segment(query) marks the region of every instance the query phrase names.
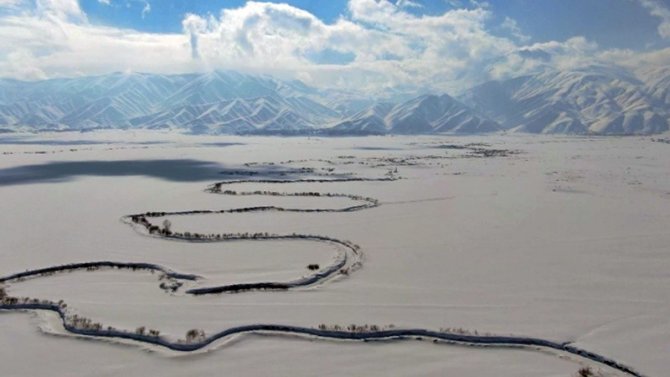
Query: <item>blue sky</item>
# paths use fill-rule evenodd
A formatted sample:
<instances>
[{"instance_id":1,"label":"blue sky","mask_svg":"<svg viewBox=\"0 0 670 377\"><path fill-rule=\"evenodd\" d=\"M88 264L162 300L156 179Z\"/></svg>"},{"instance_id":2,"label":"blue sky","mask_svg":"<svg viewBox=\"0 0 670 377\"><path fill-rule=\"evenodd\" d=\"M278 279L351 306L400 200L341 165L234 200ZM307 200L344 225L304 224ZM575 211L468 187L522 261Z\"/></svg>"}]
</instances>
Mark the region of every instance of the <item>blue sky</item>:
<instances>
[{"instance_id":1,"label":"blue sky","mask_svg":"<svg viewBox=\"0 0 670 377\"><path fill-rule=\"evenodd\" d=\"M218 14L222 9L239 7L245 4L247 0L150 0L146 1L140 0L110 0L109 5L97 0L82 0L81 5L82 9L88 14L90 19L107 24L134 28L140 30L155 32L181 32L181 22L185 14L190 13L203 15L210 14ZM346 11L347 0L294 0L292 1L280 1L308 11L326 22L333 22ZM142 11L148 2L152 10L142 17Z\"/></svg>"},{"instance_id":2,"label":"blue sky","mask_svg":"<svg viewBox=\"0 0 670 377\"><path fill-rule=\"evenodd\" d=\"M403 89L458 91L487 80L508 78L548 69L564 70L596 65L616 66L634 70L670 66L670 0L286 0L282 2L231 0L0 0L0 76L27 80L104 74L112 72L145 72L167 74L228 69L301 80L316 86L369 91L374 93Z\"/></svg>"}]
</instances>

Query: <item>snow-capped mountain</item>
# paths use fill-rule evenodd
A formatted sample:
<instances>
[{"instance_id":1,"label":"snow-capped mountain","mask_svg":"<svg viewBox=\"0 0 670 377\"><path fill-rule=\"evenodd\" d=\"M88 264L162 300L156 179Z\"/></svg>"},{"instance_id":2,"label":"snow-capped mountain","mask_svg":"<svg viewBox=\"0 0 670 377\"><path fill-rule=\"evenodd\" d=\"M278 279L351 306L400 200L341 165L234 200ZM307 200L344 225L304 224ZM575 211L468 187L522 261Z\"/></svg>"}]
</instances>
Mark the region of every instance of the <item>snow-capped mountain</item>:
<instances>
[{"instance_id":1,"label":"snow-capped mountain","mask_svg":"<svg viewBox=\"0 0 670 377\"><path fill-rule=\"evenodd\" d=\"M297 133L303 130L310 130L321 120L327 120L338 115L334 112L315 102L303 97L283 98L275 96L268 96L248 99L239 98L206 104L180 106L145 116L131 119L130 123L135 127L184 129L194 133L203 134L254 133L263 131L267 133Z\"/></svg>"},{"instance_id":2,"label":"snow-capped mountain","mask_svg":"<svg viewBox=\"0 0 670 377\"><path fill-rule=\"evenodd\" d=\"M189 80L177 90L164 100L163 105L167 107L212 103L239 98L245 99L269 96L274 96L290 97L317 94L315 90L297 81L284 82L265 76L255 76L226 71L214 71L200 75L188 75Z\"/></svg>"},{"instance_id":3,"label":"snow-capped mountain","mask_svg":"<svg viewBox=\"0 0 670 377\"><path fill-rule=\"evenodd\" d=\"M399 134L456 133L482 133L498 131L500 127L497 123L482 116L448 95L423 95L397 105L386 103L375 104L355 114L333 127L333 133L368 134L394 133Z\"/></svg>"},{"instance_id":4,"label":"snow-capped mountain","mask_svg":"<svg viewBox=\"0 0 670 377\"><path fill-rule=\"evenodd\" d=\"M627 71L611 67L590 67L586 69L566 71L548 71L532 76L526 76L504 81L492 81L471 89L461 97L463 101L487 116L499 122L504 128L529 133L615 134L649 134L667 131L670 124L667 107L661 100L667 96L667 89L660 80L657 89L651 89L643 82Z\"/></svg>"},{"instance_id":5,"label":"snow-capped mountain","mask_svg":"<svg viewBox=\"0 0 670 377\"><path fill-rule=\"evenodd\" d=\"M34 129L55 128L69 128L76 129L96 127L126 127L128 119L158 109L162 101L188 81L188 77L138 74L112 74L103 76L68 79L60 79L32 82L22 82L11 80L0 81L0 124L5 125L23 126Z\"/></svg>"},{"instance_id":6,"label":"snow-capped mountain","mask_svg":"<svg viewBox=\"0 0 670 377\"><path fill-rule=\"evenodd\" d=\"M383 134L388 133L389 129L385 121L386 117L394 107L394 103L380 102L371 105L361 110L335 125L330 129L330 133L335 135L340 134L357 134L362 135Z\"/></svg>"},{"instance_id":7,"label":"snow-capped mountain","mask_svg":"<svg viewBox=\"0 0 670 377\"><path fill-rule=\"evenodd\" d=\"M453 133L458 134L494 132L502 130L537 133L608 134L649 134L667 131L670 125L670 68L663 68L632 73L621 68L594 66L583 69L564 71L547 70L538 74L482 84L464 93L458 100L446 94L413 96L394 92L382 99L358 93L312 88L301 82L223 71L200 74L165 75L134 73L117 73L100 76L27 82L0 78L0 130L74 130L104 128L132 128L175 129L184 132L207 134L235 133L242 134L309 134L344 135Z\"/></svg>"},{"instance_id":8,"label":"snow-capped mountain","mask_svg":"<svg viewBox=\"0 0 670 377\"><path fill-rule=\"evenodd\" d=\"M28 82L9 80L0 80L0 126L29 129L74 129L143 127L160 128L193 128L197 132L241 132L259 129L296 129L307 128L339 119L340 114L309 98L317 95L317 91L297 81L281 81L269 77L246 75L233 72L214 71L206 74L160 75L133 73L129 74L117 73L103 76Z\"/></svg>"},{"instance_id":9,"label":"snow-capped mountain","mask_svg":"<svg viewBox=\"0 0 670 377\"><path fill-rule=\"evenodd\" d=\"M392 132L408 134L419 133L481 133L497 131L501 128L497 123L479 115L474 111L448 95L444 94L440 96L434 95L427 95L421 96L394 107L385 119Z\"/></svg>"},{"instance_id":10,"label":"snow-capped mountain","mask_svg":"<svg viewBox=\"0 0 670 377\"><path fill-rule=\"evenodd\" d=\"M666 67L650 69L638 71L637 75L644 82L647 89L652 97L660 102L660 105L665 106L666 108L670 107L670 68Z\"/></svg>"}]
</instances>

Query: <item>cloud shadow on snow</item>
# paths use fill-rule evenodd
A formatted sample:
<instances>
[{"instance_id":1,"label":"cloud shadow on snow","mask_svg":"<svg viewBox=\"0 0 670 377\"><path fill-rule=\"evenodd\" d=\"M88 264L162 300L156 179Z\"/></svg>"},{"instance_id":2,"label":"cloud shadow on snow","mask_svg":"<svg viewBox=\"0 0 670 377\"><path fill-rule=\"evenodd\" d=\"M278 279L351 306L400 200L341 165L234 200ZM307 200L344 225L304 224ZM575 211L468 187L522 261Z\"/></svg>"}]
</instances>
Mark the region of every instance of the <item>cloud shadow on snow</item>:
<instances>
[{"instance_id":1,"label":"cloud shadow on snow","mask_svg":"<svg viewBox=\"0 0 670 377\"><path fill-rule=\"evenodd\" d=\"M100 177L112 177L141 176L157 178L169 181L184 182L212 181L241 178L227 175L222 177L222 173L240 171L239 167L228 168L220 164L213 162L189 159L168 159L164 160L133 160L99 161L94 160L53 162L0 169L0 186L41 183L67 182L79 177L89 176ZM254 169L254 179L261 179L265 176L273 176L285 169L279 166ZM287 173L283 178L290 178Z\"/></svg>"}]
</instances>

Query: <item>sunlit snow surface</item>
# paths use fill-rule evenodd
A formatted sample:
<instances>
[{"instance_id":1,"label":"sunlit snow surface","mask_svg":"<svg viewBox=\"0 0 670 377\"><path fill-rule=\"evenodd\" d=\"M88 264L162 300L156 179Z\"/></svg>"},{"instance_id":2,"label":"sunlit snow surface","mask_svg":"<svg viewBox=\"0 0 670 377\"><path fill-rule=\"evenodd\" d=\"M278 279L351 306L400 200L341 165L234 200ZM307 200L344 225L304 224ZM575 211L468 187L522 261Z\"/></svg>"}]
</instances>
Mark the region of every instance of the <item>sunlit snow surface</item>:
<instances>
[{"instance_id":1,"label":"sunlit snow surface","mask_svg":"<svg viewBox=\"0 0 670 377\"><path fill-rule=\"evenodd\" d=\"M278 323L307 326L323 324L393 324L397 327L458 328L501 334L525 335L570 342L621 361L650 376L664 376L670 366L666 356L670 345L670 165L670 145L647 138L576 138L543 136L311 138L187 137L156 133L102 133L11 136L14 143L0 141L0 275L64 263L103 260L152 262L226 283L267 278L288 279L305 274L308 263L328 263L333 253L328 247L294 241L264 244L249 242L193 245L144 237L119 220L125 215L142 212L229 208L264 205L336 208L349 205L344 199L216 196L202 192L209 183L232 178L221 171L258 170L258 180L286 169L308 167L364 177L382 176L395 167L403 180L392 182L299 183L281 190L349 193L377 198L382 206L353 213L255 213L171 218L175 229L208 232L295 232L321 234L356 242L364 252L363 268L348 276L308 290L197 297L170 295L158 289L154 275L119 271L79 272L13 283L7 289L16 295L66 301L73 311L102 323L129 330L145 325L176 339L193 327L210 332L241 324ZM249 375L366 375L571 376L581 365L542 352L435 345L429 342L345 343L252 335L224 343L205 355L180 357L144 352L138 347L51 336L37 330L51 325L44 315L1 313L0 324L0 365L7 376L62 375L182 375L186 373ZM489 148L519 152L505 156L466 158L467 152L454 147L485 142ZM268 185L245 183L245 189L266 190Z\"/></svg>"}]
</instances>

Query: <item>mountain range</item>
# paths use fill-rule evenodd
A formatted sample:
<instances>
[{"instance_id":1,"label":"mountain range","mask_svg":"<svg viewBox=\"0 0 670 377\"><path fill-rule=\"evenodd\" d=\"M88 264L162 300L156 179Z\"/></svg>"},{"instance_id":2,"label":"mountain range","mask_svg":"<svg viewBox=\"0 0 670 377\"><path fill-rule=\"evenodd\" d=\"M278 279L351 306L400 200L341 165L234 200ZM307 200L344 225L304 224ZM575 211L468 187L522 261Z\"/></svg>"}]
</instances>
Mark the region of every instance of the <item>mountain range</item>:
<instances>
[{"instance_id":1,"label":"mountain range","mask_svg":"<svg viewBox=\"0 0 670 377\"><path fill-rule=\"evenodd\" d=\"M195 134L281 134L360 135L383 134L471 134L495 132L511 132L608 135L661 133L670 129L670 69L664 68L633 73L617 67L592 66L587 68L562 71L545 70L535 74L481 84L453 97L447 94L426 94L412 98L396 96L395 100L370 98L365 95L312 88L299 81L225 71L196 74L167 75L136 73L115 73L101 76L28 81L0 79L0 129L8 131L79 130L114 128L172 129Z\"/></svg>"}]
</instances>

